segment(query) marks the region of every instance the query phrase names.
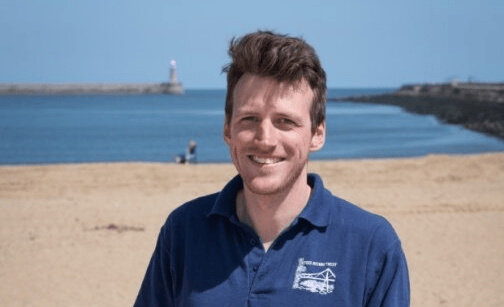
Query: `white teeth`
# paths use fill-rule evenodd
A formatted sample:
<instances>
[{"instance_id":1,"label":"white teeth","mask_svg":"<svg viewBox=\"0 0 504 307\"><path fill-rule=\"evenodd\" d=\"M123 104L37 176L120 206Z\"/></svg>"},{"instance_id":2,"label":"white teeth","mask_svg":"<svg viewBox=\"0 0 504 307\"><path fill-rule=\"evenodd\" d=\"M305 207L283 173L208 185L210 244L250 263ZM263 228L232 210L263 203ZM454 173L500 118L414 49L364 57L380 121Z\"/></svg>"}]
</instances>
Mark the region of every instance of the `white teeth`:
<instances>
[{"instance_id":1,"label":"white teeth","mask_svg":"<svg viewBox=\"0 0 504 307\"><path fill-rule=\"evenodd\" d=\"M277 158L263 158L255 156L251 156L251 159L256 162L262 164L272 164L277 163L281 161L281 159Z\"/></svg>"}]
</instances>

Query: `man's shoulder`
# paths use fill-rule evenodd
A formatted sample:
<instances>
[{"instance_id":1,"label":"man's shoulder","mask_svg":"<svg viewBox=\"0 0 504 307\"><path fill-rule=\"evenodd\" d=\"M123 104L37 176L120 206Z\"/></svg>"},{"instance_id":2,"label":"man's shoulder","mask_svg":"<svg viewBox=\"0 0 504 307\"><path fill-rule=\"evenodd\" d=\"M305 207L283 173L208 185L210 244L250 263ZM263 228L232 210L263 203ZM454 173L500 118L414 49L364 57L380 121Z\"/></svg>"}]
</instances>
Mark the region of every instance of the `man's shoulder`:
<instances>
[{"instance_id":1,"label":"man's shoulder","mask_svg":"<svg viewBox=\"0 0 504 307\"><path fill-rule=\"evenodd\" d=\"M218 196L219 196L219 192L214 193L198 197L184 203L172 211L168 218L174 220L190 218L203 217L207 216L211 211L215 203Z\"/></svg>"},{"instance_id":2,"label":"man's shoulder","mask_svg":"<svg viewBox=\"0 0 504 307\"><path fill-rule=\"evenodd\" d=\"M317 211L322 210L323 214L328 214L331 221L341 225L352 226L362 226L367 228L382 224L387 224L386 219L381 216L371 212L365 209L360 206L333 194L332 192L325 187L320 176L316 174L310 174L310 179L314 188L313 200L316 204Z\"/></svg>"},{"instance_id":3,"label":"man's shoulder","mask_svg":"<svg viewBox=\"0 0 504 307\"><path fill-rule=\"evenodd\" d=\"M334 227L335 231L342 231L365 237L385 236L383 239L395 241L397 240L397 235L390 222L383 216L367 210L358 205L334 195L329 191L326 190L326 201L330 199L331 207L331 225Z\"/></svg>"},{"instance_id":4,"label":"man's shoulder","mask_svg":"<svg viewBox=\"0 0 504 307\"><path fill-rule=\"evenodd\" d=\"M340 205L341 209L340 214L341 218L345 219L345 220L354 224L361 224L370 226L380 224L387 223L387 221L384 217L380 215L367 210L359 205L353 203L335 196L336 200Z\"/></svg>"}]
</instances>

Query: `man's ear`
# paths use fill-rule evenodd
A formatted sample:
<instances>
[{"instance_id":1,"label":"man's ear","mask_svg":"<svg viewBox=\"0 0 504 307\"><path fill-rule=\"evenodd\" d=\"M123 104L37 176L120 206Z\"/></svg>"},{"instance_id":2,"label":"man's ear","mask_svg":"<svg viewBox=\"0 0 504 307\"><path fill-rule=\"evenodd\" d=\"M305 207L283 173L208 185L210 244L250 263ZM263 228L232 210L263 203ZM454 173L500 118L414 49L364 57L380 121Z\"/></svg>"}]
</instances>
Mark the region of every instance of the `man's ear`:
<instances>
[{"instance_id":1,"label":"man's ear","mask_svg":"<svg viewBox=\"0 0 504 307\"><path fill-rule=\"evenodd\" d=\"M224 135L224 140L227 145L231 144L230 143L231 137L230 125L227 123L225 123L224 126L224 131L223 129Z\"/></svg>"},{"instance_id":2,"label":"man's ear","mask_svg":"<svg viewBox=\"0 0 504 307\"><path fill-rule=\"evenodd\" d=\"M324 121L316 128L314 133L313 134L311 139L310 150L312 152L320 150L323 146L325 142L326 128L325 121Z\"/></svg>"}]
</instances>

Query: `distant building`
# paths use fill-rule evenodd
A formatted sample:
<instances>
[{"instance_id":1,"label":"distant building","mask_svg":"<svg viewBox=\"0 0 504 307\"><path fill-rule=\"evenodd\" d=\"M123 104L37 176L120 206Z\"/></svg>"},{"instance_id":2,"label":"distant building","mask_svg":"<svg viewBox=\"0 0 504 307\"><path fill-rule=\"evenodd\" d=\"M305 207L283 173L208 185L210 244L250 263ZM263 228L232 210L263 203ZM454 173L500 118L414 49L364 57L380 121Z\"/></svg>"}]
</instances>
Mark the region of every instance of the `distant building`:
<instances>
[{"instance_id":1,"label":"distant building","mask_svg":"<svg viewBox=\"0 0 504 307\"><path fill-rule=\"evenodd\" d=\"M176 62L174 59L170 61L170 73L169 82L167 83L163 83L162 85L163 89L163 93L170 94L184 94L185 89L184 88L177 78L176 66Z\"/></svg>"},{"instance_id":2,"label":"distant building","mask_svg":"<svg viewBox=\"0 0 504 307\"><path fill-rule=\"evenodd\" d=\"M177 82L176 69L176 62L175 60L171 60L170 63L170 82Z\"/></svg>"}]
</instances>

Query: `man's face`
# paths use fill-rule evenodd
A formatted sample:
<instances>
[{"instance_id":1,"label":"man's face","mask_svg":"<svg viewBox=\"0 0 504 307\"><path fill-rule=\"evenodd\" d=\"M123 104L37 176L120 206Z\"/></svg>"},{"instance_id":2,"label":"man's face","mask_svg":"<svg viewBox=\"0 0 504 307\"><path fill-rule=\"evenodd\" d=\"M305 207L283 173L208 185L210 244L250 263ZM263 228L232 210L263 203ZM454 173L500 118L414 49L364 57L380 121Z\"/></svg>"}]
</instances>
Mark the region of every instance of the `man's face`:
<instances>
[{"instance_id":1,"label":"man's face","mask_svg":"<svg viewBox=\"0 0 504 307\"><path fill-rule=\"evenodd\" d=\"M312 135L310 111L314 93L304 79L296 87L291 84L277 82L275 79L262 77L250 74L245 74L240 78L233 92L233 111L230 122L225 124L224 131L224 138L230 149L231 156L234 164L244 181L245 188L256 194L269 195L290 189L302 184L306 185L307 162L309 153L318 150L323 146L325 139L325 123L321 124Z\"/></svg>"}]
</instances>

